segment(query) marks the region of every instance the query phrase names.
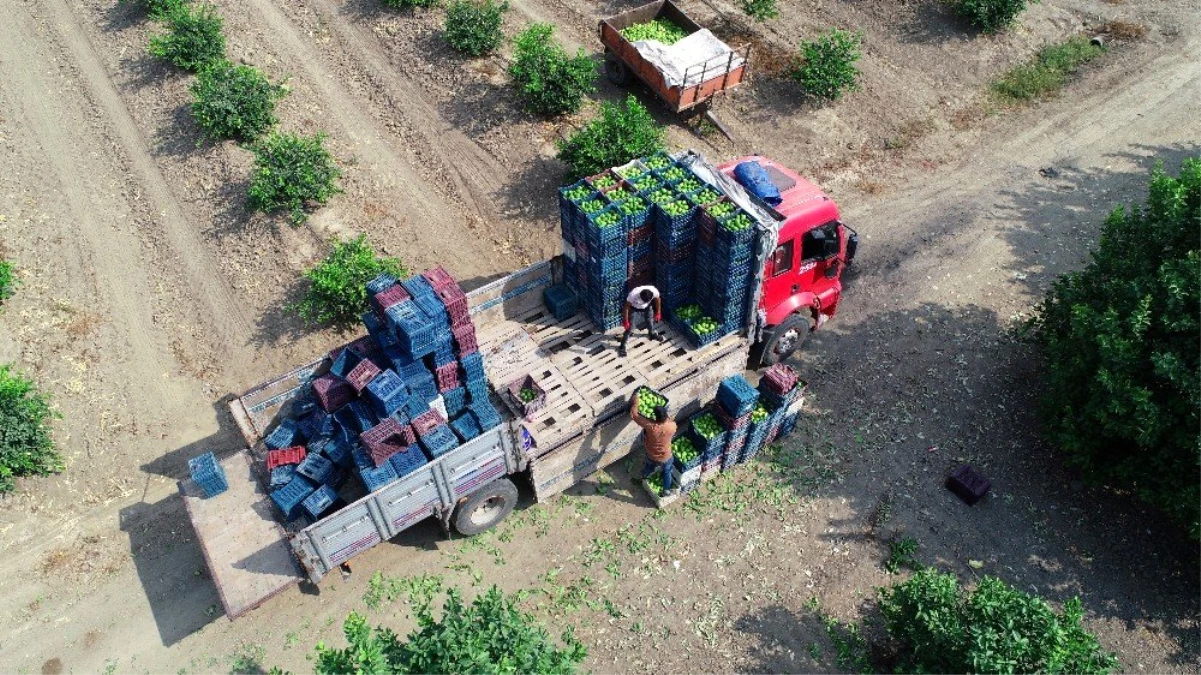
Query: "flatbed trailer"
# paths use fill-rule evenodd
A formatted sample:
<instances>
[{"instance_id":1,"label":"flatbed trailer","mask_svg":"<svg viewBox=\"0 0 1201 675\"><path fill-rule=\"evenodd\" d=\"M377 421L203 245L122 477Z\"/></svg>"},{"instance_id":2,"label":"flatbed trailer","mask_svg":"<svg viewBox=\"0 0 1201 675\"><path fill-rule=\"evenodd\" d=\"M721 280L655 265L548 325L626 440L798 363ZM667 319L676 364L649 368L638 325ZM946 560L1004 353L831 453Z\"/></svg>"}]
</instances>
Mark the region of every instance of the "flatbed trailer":
<instances>
[{"instance_id":1,"label":"flatbed trailer","mask_svg":"<svg viewBox=\"0 0 1201 675\"><path fill-rule=\"evenodd\" d=\"M327 372L331 362L328 354L232 399L230 407L249 448L221 461L231 489L207 500L189 478L178 485L228 616L234 619L304 578L316 582L357 555L427 518L436 518L447 532L465 508L470 514L482 498L506 488L516 493L509 478L527 481L541 503L640 448L640 428L631 421L627 410L633 393L645 385L669 397L672 415L679 418L697 411L724 378L743 371L760 323L759 313L751 311L745 328L698 349L666 322L659 327L667 339L655 342L636 332L625 358L616 353L622 330L599 331L582 313L560 323L545 310L542 290L562 281L562 258L556 257L531 266L466 294L491 389L502 393L513 380L529 375L546 393L546 407L528 417L520 417L509 402L493 393L493 402L502 413L502 424L371 494L362 489L343 507L313 523L300 519L284 523L267 494L263 438L314 378ZM764 257L774 246L778 220L699 156L692 153L680 158L759 219L752 288L760 287ZM758 303L758 291L753 291L747 303Z\"/></svg>"}]
</instances>

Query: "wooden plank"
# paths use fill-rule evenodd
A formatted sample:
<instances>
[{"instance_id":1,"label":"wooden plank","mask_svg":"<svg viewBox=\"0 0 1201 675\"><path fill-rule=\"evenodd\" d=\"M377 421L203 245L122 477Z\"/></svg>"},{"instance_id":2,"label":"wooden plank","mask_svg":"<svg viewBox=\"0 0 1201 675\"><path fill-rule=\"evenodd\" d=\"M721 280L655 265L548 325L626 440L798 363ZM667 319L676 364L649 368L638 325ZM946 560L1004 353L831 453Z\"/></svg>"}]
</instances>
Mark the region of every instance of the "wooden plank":
<instances>
[{"instance_id":1,"label":"wooden plank","mask_svg":"<svg viewBox=\"0 0 1201 675\"><path fill-rule=\"evenodd\" d=\"M535 382L547 393L547 404L545 408L521 423L533 440L535 450L529 454L536 457L540 454L539 450L552 448L568 437L579 432L593 420L593 414L591 408L577 390L562 374L559 369L548 361L543 361L544 367L530 373Z\"/></svg>"},{"instance_id":2,"label":"wooden plank","mask_svg":"<svg viewBox=\"0 0 1201 675\"><path fill-rule=\"evenodd\" d=\"M230 488L221 494L207 499L191 479L180 480L179 486L187 511L195 529L207 564L227 615L233 619L256 607L266 600L301 580L301 571L285 538L285 533L274 517L273 505L254 474L248 452L242 451L221 462Z\"/></svg>"}]
</instances>

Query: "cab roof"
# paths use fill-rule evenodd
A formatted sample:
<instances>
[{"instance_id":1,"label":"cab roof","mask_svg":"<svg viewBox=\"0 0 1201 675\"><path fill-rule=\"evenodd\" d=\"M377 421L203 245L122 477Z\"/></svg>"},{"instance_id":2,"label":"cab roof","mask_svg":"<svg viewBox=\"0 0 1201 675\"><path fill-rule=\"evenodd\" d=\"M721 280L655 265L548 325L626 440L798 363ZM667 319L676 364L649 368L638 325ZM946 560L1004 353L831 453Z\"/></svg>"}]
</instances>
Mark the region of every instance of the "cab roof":
<instances>
[{"instance_id":1,"label":"cab roof","mask_svg":"<svg viewBox=\"0 0 1201 675\"><path fill-rule=\"evenodd\" d=\"M772 182L780 192L783 201L773 208L786 218L786 227L799 225L805 229L841 219L836 203L818 187L782 164L763 156L751 155L735 159L723 164L718 167L721 172L733 180L735 166L746 161L754 161L763 166Z\"/></svg>"}]
</instances>

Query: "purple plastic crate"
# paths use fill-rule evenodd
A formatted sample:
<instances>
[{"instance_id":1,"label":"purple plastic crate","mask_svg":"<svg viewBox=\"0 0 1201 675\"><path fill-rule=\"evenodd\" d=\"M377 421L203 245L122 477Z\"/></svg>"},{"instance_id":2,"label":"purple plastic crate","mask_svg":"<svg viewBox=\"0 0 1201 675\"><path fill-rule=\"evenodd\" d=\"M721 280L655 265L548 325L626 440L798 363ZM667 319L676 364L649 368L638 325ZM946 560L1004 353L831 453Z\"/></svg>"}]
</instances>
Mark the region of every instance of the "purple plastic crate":
<instances>
[{"instance_id":1,"label":"purple plastic crate","mask_svg":"<svg viewBox=\"0 0 1201 675\"><path fill-rule=\"evenodd\" d=\"M969 505L973 505L979 502L991 488L991 481L977 472L969 465L962 465L953 471L946 480L946 487L962 500Z\"/></svg>"},{"instance_id":2,"label":"purple plastic crate","mask_svg":"<svg viewBox=\"0 0 1201 675\"><path fill-rule=\"evenodd\" d=\"M356 394L353 388L343 380L331 374L327 374L313 380L312 385L314 394L321 408L328 412L332 412L341 408L355 398Z\"/></svg>"}]
</instances>

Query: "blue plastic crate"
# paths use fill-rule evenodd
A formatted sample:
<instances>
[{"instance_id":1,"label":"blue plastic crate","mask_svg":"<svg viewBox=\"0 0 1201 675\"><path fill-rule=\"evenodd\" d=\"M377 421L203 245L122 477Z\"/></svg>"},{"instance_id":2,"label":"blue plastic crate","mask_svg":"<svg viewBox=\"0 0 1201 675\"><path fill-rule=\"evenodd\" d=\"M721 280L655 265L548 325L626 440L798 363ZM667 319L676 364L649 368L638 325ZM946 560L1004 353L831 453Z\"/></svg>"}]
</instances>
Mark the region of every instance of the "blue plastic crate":
<instances>
[{"instance_id":1,"label":"blue plastic crate","mask_svg":"<svg viewBox=\"0 0 1201 675\"><path fill-rule=\"evenodd\" d=\"M437 326L424 313L414 301L410 300L393 305L386 310L389 321L394 329L398 340L398 346L411 357L416 358L429 354L433 349L438 333Z\"/></svg>"},{"instance_id":2,"label":"blue plastic crate","mask_svg":"<svg viewBox=\"0 0 1201 675\"><path fill-rule=\"evenodd\" d=\"M564 284L557 284L547 287L543 292L544 301L551 314L559 321L563 321L575 315L578 310L578 295Z\"/></svg>"},{"instance_id":3,"label":"blue plastic crate","mask_svg":"<svg viewBox=\"0 0 1201 675\"><path fill-rule=\"evenodd\" d=\"M360 444L356 444L350 449L354 467L358 469L370 468L375 466L374 461L365 447Z\"/></svg>"},{"instance_id":4,"label":"blue plastic crate","mask_svg":"<svg viewBox=\"0 0 1201 675\"><path fill-rule=\"evenodd\" d=\"M336 425L340 430L340 434L335 434L343 438L349 440L356 438L361 431L355 414L348 405L333 413Z\"/></svg>"},{"instance_id":5,"label":"blue plastic crate","mask_svg":"<svg viewBox=\"0 0 1201 675\"><path fill-rule=\"evenodd\" d=\"M429 404L430 399L427 400L419 391L409 398L402 410L410 419L414 418L426 412L430 409Z\"/></svg>"},{"instance_id":6,"label":"blue plastic crate","mask_svg":"<svg viewBox=\"0 0 1201 675\"><path fill-rule=\"evenodd\" d=\"M439 329L449 326L449 316L443 304L426 279L419 275L415 275L401 284L412 294L412 300L435 327ZM421 288L421 292L414 292L413 288Z\"/></svg>"},{"instance_id":7,"label":"blue plastic crate","mask_svg":"<svg viewBox=\"0 0 1201 675\"><path fill-rule=\"evenodd\" d=\"M618 207L610 205L600 210L588 215L584 227L585 239L591 252L594 248L598 248L607 243L617 241L624 244L628 233L627 228L628 220ZM616 223L600 228L596 223L596 219L601 215L608 213L616 213L619 218Z\"/></svg>"},{"instance_id":8,"label":"blue plastic crate","mask_svg":"<svg viewBox=\"0 0 1201 675\"><path fill-rule=\"evenodd\" d=\"M386 417L402 407L408 398L409 392L405 383L393 370L383 370L368 383L365 389L366 398L379 418Z\"/></svg>"},{"instance_id":9,"label":"blue plastic crate","mask_svg":"<svg viewBox=\"0 0 1201 675\"><path fill-rule=\"evenodd\" d=\"M442 393L447 412L450 417L454 417L466 409L468 392L465 386L460 386L448 390Z\"/></svg>"},{"instance_id":10,"label":"blue plastic crate","mask_svg":"<svg viewBox=\"0 0 1201 675\"><path fill-rule=\"evenodd\" d=\"M490 402L485 399L475 401L471 404L470 409L477 421L482 432L488 431L500 425L501 421L500 415Z\"/></svg>"},{"instance_id":11,"label":"blue plastic crate","mask_svg":"<svg viewBox=\"0 0 1201 675\"><path fill-rule=\"evenodd\" d=\"M290 520L299 515L301 504L316 490L316 485L308 479L298 475L293 478L287 485L272 492L270 497L284 515L285 520Z\"/></svg>"},{"instance_id":12,"label":"blue plastic crate","mask_svg":"<svg viewBox=\"0 0 1201 675\"><path fill-rule=\"evenodd\" d=\"M406 384L410 392L410 404L406 404L405 409L410 411L413 407L411 404L413 398L420 399L423 403L427 404L433 401L438 395L437 384L435 378L427 370L406 379Z\"/></svg>"},{"instance_id":13,"label":"blue plastic crate","mask_svg":"<svg viewBox=\"0 0 1201 675\"><path fill-rule=\"evenodd\" d=\"M673 229L677 228L696 227L690 224L694 221L696 215L697 207L689 201L689 209L681 215L672 215L668 213L661 207L656 207L654 216L657 222L657 228ZM688 201L686 197L681 196L679 199Z\"/></svg>"},{"instance_id":14,"label":"blue plastic crate","mask_svg":"<svg viewBox=\"0 0 1201 675\"><path fill-rule=\"evenodd\" d=\"M322 409L318 408L297 419L300 435L308 440L330 437L334 432L334 418Z\"/></svg>"},{"instance_id":15,"label":"blue plastic crate","mask_svg":"<svg viewBox=\"0 0 1201 675\"><path fill-rule=\"evenodd\" d=\"M488 401L488 386L486 381L473 380L467 383L466 388L471 401Z\"/></svg>"},{"instance_id":16,"label":"blue plastic crate","mask_svg":"<svg viewBox=\"0 0 1201 675\"><path fill-rule=\"evenodd\" d=\"M378 419L373 413L369 405L363 401L352 401L347 407L354 416L357 426L361 432L370 429L377 423Z\"/></svg>"},{"instance_id":17,"label":"blue plastic crate","mask_svg":"<svg viewBox=\"0 0 1201 675\"><path fill-rule=\"evenodd\" d=\"M296 476L296 465L292 465L288 464L275 467L270 473L269 487L272 490L282 487L290 482Z\"/></svg>"},{"instance_id":18,"label":"blue plastic crate","mask_svg":"<svg viewBox=\"0 0 1201 675\"><path fill-rule=\"evenodd\" d=\"M209 452L189 460L189 468L192 479L201 490L206 498L210 498L222 493L228 489L228 482L225 473L212 452Z\"/></svg>"},{"instance_id":19,"label":"blue plastic crate","mask_svg":"<svg viewBox=\"0 0 1201 675\"><path fill-rule=\"evenodd\" d=\"M483 357L478 351L461 357L461 361L465 374L467 383L476 382L485 382L486 384L487 379L483 361Z\"/></svg>"},{"instance_id":20,"label":"blue plastic crate","mask_svg":"<svg viewBox=\"0 0 1201 675\"><path fill-rule=\"evenodd\" d=\"M351 465L352 459L350 450L351 446L345 439L339 438L335 438L325 441L318 450L332 462L339 467L347 468Z\"/></svg>"},{"instance_id":21,"label":"blue plastic crate","mask_svg":"<svg viewBox=\"0 0 1201 675\"><path fill-rule=\"evenodd\" d=\"M703 461L707 461L720 455L726 444L726 431L720 432L712 438L706 439L697 432L693 426L692 422L698 417L708 411L702 411L690 417L686 431L690 436L699 451Z\"/></svg>"},{"instance_id":22,"label":"blue plastic crate","mask_svg":"<svg viewBox=\"0 0 1201 675\"><path fill-rule=\"evenodd\" d=\"M441 366L456 361L456 354L453 340L453 336L448 330L445 334L446 338L435 343L434 352L434 359L436 366Z\"/></svg>"},{"instance_id":23,"label":"blue plastic crate","mask_svg":"<svg viewBox=\"0 0 1201 675\"><path fill-rule=\"evenodd\" d=\"M647 239L627 247L627 260L632 262L644 259L652 256L653 252L653 242Z\"/></svg>"},{"instance_id":24,"label":"blue plastic crate","mask_svg":"<svg viewBox=\"0 0 1201 675\"><path fill-rule=\"evenodd\" d=\"M330 368L330 373L344 380L351 370L361 362L362 357L350 349L345 348L340 350L332 362Z\"/></svg>"},{"instance_id":25,"label":"blue plastic crate","mask_svg":"<svg viewBox=\"0 0 1201 675\"><path fill-rule=\"evenodd\" d=\"M289 418L285 418L277 426L264 440L265 445L270 449L279 449L293 446L302 443L305 439L298 423L293 419Z\"/></svg>"},{"instance_id":26,"label":"blue plastic crate","mask_svg":"<svg viewBox=\"0 0 1201 675\"><path fill-rule=\"evenodd\" d=\"M369 296L377 294L397 283L397 278L387 273L382 273L366 283L366 289Z\"/></svg>"},{"instance_id":27,"label":"blue plastic crate","mask_svg":"<svg viewBox=\"0 0 1201 675\"><path fill-rule=\"evenodd\" d=\"M421 446L431 460L441 456L453 450L459 446L459 440L447 425L440 424L419 438Z\"/></svg>"},{"instance_id":28,"label":"blue plastic crate","mask_svg":"<svg viewBox=\"0 0 1201 675\"><path fill-rule=\"evenodd\" d=\"M385 346L383 349L384 356L390 361L392 370L403 376L403 372L406 368L419 360L404 351L397 345Z\"/></svg>"},{"instance_id":29,"label":"blue plastic crate","mask_svg":"<svg viewBox=\"0 0 1201 675\"><path fill-rule=\"evenodd\" d=\"M374 492L384 487L398 478L395 470L390 462L386 462L382 465L376 468L373 464L369 467L360 467L359 474L368 492Z\"/></svg>"},{"instance_id":30,"label":"blue plastic crate","mask_svg":"<svg viewBox=\"0 0 1201 675\"><path fill-rule=\"evenodd\" d=\"M450 426L462 442L466 442L479 436L483 432L480 428L479 423L474 414L469 410L451 420Z\"/></svg>"},{"instance_id":31,"label":"blue plastic crate","mask_svg":"<svg viewBox=\"0 0 1201 675\"><path fill-rule=\"evenodd\" d=\"M799 414L792 414L790 415L786 415L782 420L778 436L786 436L794 431L798 420Z\"/></svg>"},{"instance_id":32,"label":"blue plastic crate","mask_svg":"<svg viewBox=\"0 0 1201 675\"><path fill-rule=\"evenodd\" d=\"M389 463L399 479L410 474L419 469L427 463L427 459L419 446L411 446L408 449L394 454L389 458Z\"/></svg>"},{"instance_id":33,"label":"blue plastic crate","mask_svg":"<svg viewBox=\"0 0 1201 675\"><path fill-rule=\"evenodd\" d=\"M315 521L320 519L322 515L331 507L337 498L337 494L334 489L327 485L323 485L311 494L302 502L302 506L307 515Z\"/></svg>"},{"instance_id":34,"label":"blue plastic crate","mask_svg":"<svg viewBox=\"0 0 1201 675\"><path fill-rule=\"evenodd\" d=\"M296 469L297 474L310 479L316 483L325 483L334 466L332 461L320 454L314 453L308 453Z\"/></svg>"},{"instance_id":35,"label":"blue plastic crate","mask_svg":"<svg viewBox=\"0 0 1201 675\"><path fill-rule=\"evenodd\" d=\"M725 336L728 333L723 333L721 327L702 335L695 332L691 325L688 325L687 336L694 347L699 348L715 342Z\"/></svg>"}]
</instances>

